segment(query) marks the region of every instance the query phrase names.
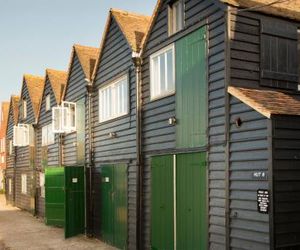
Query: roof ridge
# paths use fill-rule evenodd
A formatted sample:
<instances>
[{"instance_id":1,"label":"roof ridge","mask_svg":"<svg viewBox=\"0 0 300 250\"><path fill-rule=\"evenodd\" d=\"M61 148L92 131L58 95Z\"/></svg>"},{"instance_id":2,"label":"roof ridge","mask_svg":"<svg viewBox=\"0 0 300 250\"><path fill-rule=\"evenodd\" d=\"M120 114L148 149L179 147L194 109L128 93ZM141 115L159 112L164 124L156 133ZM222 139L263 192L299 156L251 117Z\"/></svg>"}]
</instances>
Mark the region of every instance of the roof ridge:
<instances>
[{"instance_id":1,"label":"roof ridge","mask_svg":"<svg viewBox=\"0 0 300 250\"><path fill-rule=\"evenodd\" d=\"M116 8L111 8L110 11L112 13L116 12L119 13L127 15L135 16L146 17L152 17L149 15L143 14L135 12L124 10Z\"/></svg>"},{"instance_id":2,"label":"roof ridge","mask_svg":"<svg viewBox=\"0 0 300 250\"><path fill-rule=\"evenodd\" d=\"M76 44L73 44L73 47L77 48L76 47L80 48L89 49L99 49L97 47L85 45L79 44L74 43Z\"/></svg>"}]
</instances>

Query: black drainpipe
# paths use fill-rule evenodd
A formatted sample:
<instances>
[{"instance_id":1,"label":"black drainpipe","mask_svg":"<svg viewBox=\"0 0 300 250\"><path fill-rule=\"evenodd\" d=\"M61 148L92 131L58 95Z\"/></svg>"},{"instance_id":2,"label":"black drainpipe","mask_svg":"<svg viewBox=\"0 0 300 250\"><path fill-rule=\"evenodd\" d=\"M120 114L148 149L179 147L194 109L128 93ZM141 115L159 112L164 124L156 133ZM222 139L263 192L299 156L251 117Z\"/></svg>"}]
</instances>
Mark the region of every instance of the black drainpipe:
<instances>
[{"instance_id":1,"label":"black drainpipe","mask_svg":"<svg viewBox=\"0 0 300 250\"><path fill-rule=\"evenodd\" d=\"M92 198L93 200L92 191L92 170L94 165L93 158L93 147L92 142L93 138L92 127L93 122L92 119L92 102L93 86L92 82L88 79L86 79L87 84L86 86L87 90L88 114L88 136L89 140L88 149L89 153L88 160L85 165L85 177L88 175L89 179L89 195L87 195L88 201L85 202L89 204L89 208L86 212L86 233L88 236L92 236L93 221L92 219L93 209L93 205ZM86 183L87 182L86 177L85 179Z\"/></svg>"},{"instance_id":2,"label":"black drainpipe","mask_svg":"<svg viewBox=\"0 0 300 250\"><path fill-rule=\"evenodd\" d=\"M136 230L137 238L137 249L143 249L142 244L142 228L143 194L143 167L142 150L141 123L142 125L141 102L141 83L142 85L141 76L141 70L142 60L139 53L133 52L132 57L133 62L135 67L136 79L136 154L137 176L137 201L136 199L137 205L136 207L137 211L137 232Z\"/></svg>"}]
</instances>

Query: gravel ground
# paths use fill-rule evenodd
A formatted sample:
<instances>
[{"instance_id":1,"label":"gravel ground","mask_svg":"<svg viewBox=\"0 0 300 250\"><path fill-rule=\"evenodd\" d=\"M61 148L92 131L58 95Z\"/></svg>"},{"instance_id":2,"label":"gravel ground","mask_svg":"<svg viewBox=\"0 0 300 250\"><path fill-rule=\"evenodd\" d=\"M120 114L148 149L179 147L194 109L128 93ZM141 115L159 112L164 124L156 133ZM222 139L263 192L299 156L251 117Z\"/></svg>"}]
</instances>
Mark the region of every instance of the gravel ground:
<instances>
[{"instance_id":1,"label":"gravel ground","mask_svg":"<svg viewBox=\"0 0 300 250\"><path fill-rule=\"evenodd\" d=\"M37 219L30 214L17 208L7 205L6 204L4 195L0 195L0 250L44 250L49 249L53 250L56 249L73 250L86 249L113 250L116 248L113 248L96 239L89 239L82 235L65 240L63 230L64 229L46 226L41 220Z\"/></svg>"}]
</instances>

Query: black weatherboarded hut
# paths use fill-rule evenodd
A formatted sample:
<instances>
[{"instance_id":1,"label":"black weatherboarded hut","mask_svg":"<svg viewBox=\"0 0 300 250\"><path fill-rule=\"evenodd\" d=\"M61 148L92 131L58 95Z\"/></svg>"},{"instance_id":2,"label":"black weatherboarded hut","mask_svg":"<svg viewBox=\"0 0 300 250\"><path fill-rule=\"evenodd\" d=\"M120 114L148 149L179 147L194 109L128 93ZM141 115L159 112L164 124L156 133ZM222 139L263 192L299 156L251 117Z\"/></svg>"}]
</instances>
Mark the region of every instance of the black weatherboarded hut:
<instances>
[{"instance_id":1,"label":"black weatherboarded hut","mask_svg":"<svg viewBox=\"0 0 300 250\"><path fill-rule=\"evenodd\" d=\"M50 69L46 69L45 82L44 88L40 105L39 110L39 114L37 126L36 141L37 148L35 154L36 178L36 213L38 216L45 217L45 194L44 190L45 178L45 167L56 167L61 165L61 149L59 135L54 135L52 132L52 107L60 105L61 99L66 83L67 72Z\"/></svg>"},{"instance_id":2,"label":"black weatherboarded hut","mask_svg":"<svg viewBox=\"0 0 300 250\"><path fill-rule=\"evenodd\" d=\"M72 204L72 196L62 205L66 231L69 236L85 232L121 249L186 249L190 250L223 249L300 249L300 169L299 164L300 136L299 51L300 1L242 0L158 0L152 18L116 9L110 10L100 49L77 45L73 46L67 79L58 82L61 88L66 80L66 87L63 94L59 88L54 88L50 70L46 74L46 79L25 75L20 99L11 98L7 136L11 140L15 124L35 124L36 139L27 146L16 146L8 158L6 177L13 179L13 192L7 194L8 200L23 209L43 214L43 199L38 191L40 174L35 174L35 169L42 170L44 166L60 166L70 181L69 186L76 186L78 178L70 178L73 170L85 169L85 197ZM45 110L49 93L51 107L58 105L63 101L75 109L74 121L75 127L55 137L55 142L47 147L41 146L42 127L50 122L50 113ZM86 213L85 229L83 223L83 209ZM78 221L81 227L79 231L74 230Z\"/></svg>"},{"instance_id":3,"label":"black weatherboarded hut","mask_svg":"<svg viewBox=\"0 0 300 250\"><path fill-rule=\"evenodd\" d=\"M92 112L92 145L94 170L92 179L93 205L92 222L93 234L105 241L120 248L137 249L137 224L138 170L139 166L138 159L137 136L137 121L136 100L137 96L136 91L139 64L138 59L141 43L149 23L150 17L140 15L119 10L112 9L109 14L100 49L100 54L95 69L93 79ZM123 107L127 107L126 110L118 110L117 118L110 114L105 117L99 109L103 108L104 98L101 92L108 88L121 85L119 98L123 98ZM113 192L115 198L110 198L108 192ZM99 103L100 94L103 102ZM115 101L112 106L118 106ZM110 191L107 189L111 182Z\"/></svg>"},{"instance_id":4,"label":"black weatherboarded hut","mask_svg":"<svg viewBox=\"0 0 300 250\"><path fill-rule=\"evenodd\" d=\"M16 124L17 126L18 116L18 112L19 96L11 96L9 108L8 119L6 137L6 151L9 152L6 159L7 163L7 167L5 171L5 176L7 185L6 186L6 199L9 204L15 205L15 170L16 158L15 149L12 144L13 142L13 128ZM10 148L11 146L11 151L10 152Z\"/></svg>"},{"instance_id":5,"label":"black weatherboarded hut","mask_svg":"<svg viewBox=\"0 0 300 250\"><path fill-rule=\"evenodd\" d=\"M143 196L143 231L142 235L143 249L158 248L175 248L167 245L169 236L163 230L164 235L159 242L155 234L156 203L159 198L155 190L156 170L161 166L167 167L166 158L157 165L158 156L177 155L195 152L207 152L207 181L207 249L296 249L300 248L299 222L300 218L299 203L299 177L297 133L299 109L298 84L299 80L297 44L297 30L299 26L299 5L295 0L288 3L274 3L263 7L266 1L200 1L186 0L182 1L184 13L183 29L175 34L170 34L170 19L175 1L158 1L146 39L143 51L142 82L142 131L144 164L142 192ZM178 101L183 89L178 89L178 76L176 72L176 93L157 100L151 98L151 58L155 58L155 54L173 43L178 47L176 43L201 27L205 27L207 31L206 69L207 99L207 144L200 148L183 147L178 149L178 127L183 120L178 119ZM170 218L177 227L172 237L177 233L177 247L181 244L181 231L184 227L177 210L176 219ZM175 205L179 210L181 205L192 206L188 203L182 204L177 200ZM181 56L175 48L175 57ZM205 198L195 197L205 203ZM183 177L176 176L177 183ZM198 98L203 98L199 91ZM180 192L175 197L180 199ZM198 249L195 244L191 249ZM188 89L188 82L184 83ZM164 207L163 201L160 209Z\"/></svg>"}]
</instances>

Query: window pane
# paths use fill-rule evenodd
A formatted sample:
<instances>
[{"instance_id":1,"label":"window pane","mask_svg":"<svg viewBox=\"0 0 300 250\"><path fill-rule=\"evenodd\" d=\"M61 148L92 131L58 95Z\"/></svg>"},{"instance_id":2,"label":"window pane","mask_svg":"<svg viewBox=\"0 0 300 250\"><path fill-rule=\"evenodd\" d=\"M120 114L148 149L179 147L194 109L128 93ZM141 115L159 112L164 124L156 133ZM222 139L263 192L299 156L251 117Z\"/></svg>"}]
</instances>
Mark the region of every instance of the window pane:
<instances>
[{"instance_id":1,"label":"window pane","mask_svg":"<svg viewBox=\"0 0 300 250\"><path fill-rule=\"evenodd\" d=\"M159 56L159 60L160 66L159 70L160 72L160 81L159 94L165 91L166 89L166 67L165 54L163 54Z\"/></svg>"},{"instance_id":2,"label":"window pane","mask_svg":"<svg viewBox=\"0 0 300 250\"><path fill-rule=\"evenodd\" d=\"M178 31L182 29L182 5L180 1L179 1L176 7L176 31Z\"/></svg>"},{"instance_id":3,"label":"window pane","mask_svg":"<svg viewBox=\"0 0 300 250\"><path fill-rule=\"evenodd\" d=\"M74 128L76 123L75 117L76 107L75 109L75 104L71 104L70 107L70 126Z\"/></svg>"},{"instance_id":4,"label":"window pane","mask_svg":"<svg viewBox=\"0 0 300 250\"><path fill-rule=\"evenodd\" d=\"M123 97L122 99L123 103L122 105L123 109L122 113L124 114L128 112L128 106L129 100L130 96L129 98L128 88L128 84L127 80L124 80L123 85Z\"/></svg>"},{"instance_id":5,"label":"window pane","mask_svg":"<svg viewBox=\"0 0 300 250\"><path fill-rule=\"evenodd\" d=\"M54 127L55 131L60 131L62 130L61 125L61 110L60 108L57 108L53 109L53 117Z\"/></svg>"},{"instance_id":6,"label":"window pane","mask_svg":"<svg viewBox=\"0 0 300 250\"><path fill-rule=\"evenodd\" d=\"M158 60L159 60L158 58L160 57L155 57L154 59L153 57L152 66L152 89L151 87L152 96L157 96L159 92L158 93L159 85L160 85L159 82L159 65Z\"/></svg>"},{"instance_id":7,"label":"window pane","mask_svg":"<svg viewBox=\"0 0 300 250\"><path fill-rule=\"evenodd\" d=\"M172 50L169 50L166 55L167 61L167 80L168 78L167 86L167 90L169 91L173 91L174 89L174 83L173 60L173 54Z\"/></svg>"}]
</instances>

